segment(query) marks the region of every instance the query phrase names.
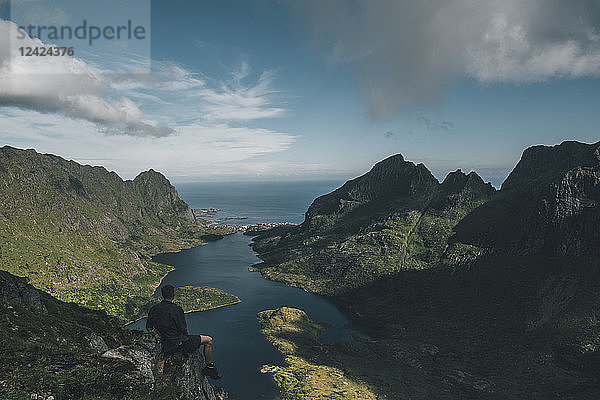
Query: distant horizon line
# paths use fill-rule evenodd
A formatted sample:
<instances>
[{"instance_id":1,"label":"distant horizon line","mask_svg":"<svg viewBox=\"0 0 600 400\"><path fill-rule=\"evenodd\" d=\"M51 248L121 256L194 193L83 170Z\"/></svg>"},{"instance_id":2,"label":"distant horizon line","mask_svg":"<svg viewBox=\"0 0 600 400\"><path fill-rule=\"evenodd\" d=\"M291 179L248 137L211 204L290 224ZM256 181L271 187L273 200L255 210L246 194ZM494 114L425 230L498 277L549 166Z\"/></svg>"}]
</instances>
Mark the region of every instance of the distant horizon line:
<instances>
[{"instance_id":1,"label":"distant horizon line","mask_svg":"<svg viewBox=\"0 0 600 400\"><path fill-rule=\"evenodd\" d=\"M55 156L65 160L74 162L84 166L105 168L108 172L115 172L123 181L132 180L141 173L151 170L158 172L167 178L173 185L182 184L235 183L298 182L328 182L341 181L340 187L346 181L357 178L369 172L374 165L390 157L397 155L402 155L403 159L416 165L423 164L441 184L445 178L449 173L461 170L467 173L471 171L475 172L483 179L485 183L489 183L498 190L507 177L514 168L492 168L486 167L467 169L451 167L443 168L438 167L433 169L428 166L426 162L415 160L407 160L401 152L392 154L374 163L367 169L361 172L356 171L344 173L337 175L320 176L315 174L282 176L249 176L233 175L230 177L224 176L212 178L171 175L155 167L140 170L133 178L124 178L123 174L99 163L95 164L88 161L79 161L75 159L48 152L42 152L32 147L26 148L22 148L9 144L4 143L0 148L10 148L23 151L33 151L39 154ZM487 169L496 169L499 174L491 174L481 173Z\"/></svg>"},{"instance_id":2,"label":"distant horizon line","mask_svg":"<svg viewBox=\"0 0 600 400\"><path fill-rule=\"evenodd\" d=\"M340 187L347 181L360 177L369 171L350 176L308 177L307 176L301 177L257 177L247 178L239 177L228 179L224 178L206 179L197 178L183 179L178 179L182 177L167 178L173 186L182 185L205 184L250 184L273 183L316 183L321 182L325 183L340 182ZM503 177L497 176L490 177L481 175L477 170L472 170L483 179L485 183L489 183L498 190L506 179L507 175ZM441 183L444 182L432 171L430 171L435 178ZM445 173L445 176L460 169L460 168Z\"/></svg>"}]
</instances>

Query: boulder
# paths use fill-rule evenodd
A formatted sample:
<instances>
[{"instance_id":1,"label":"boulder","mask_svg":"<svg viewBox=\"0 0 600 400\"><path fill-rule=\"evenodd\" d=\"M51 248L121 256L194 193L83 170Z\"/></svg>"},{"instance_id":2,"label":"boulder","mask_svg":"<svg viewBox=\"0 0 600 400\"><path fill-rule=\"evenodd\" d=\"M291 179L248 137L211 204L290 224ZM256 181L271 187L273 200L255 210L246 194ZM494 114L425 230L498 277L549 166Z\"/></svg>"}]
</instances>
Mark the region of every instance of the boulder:
<instances>
[{"instance_id":1,"label":"boulder","mask_svg":"<svg viewBox=\"0 0 600 400\"><path fill-rule=\"evenodd\" d=\"M15 276L5 271L0 271L0 303L12 307L17 307L21 306L36 312L47 314L49 312L41 300L40 292L28 283L29 282L27 278Z\"/></svg>"},{"instance_id":2,"label":"boulder","mask_svg":"<svg viewBox=\"0 0 600 400\"><path fill-rule=\"evenodd\" d=\"M157 333L136 331L133 335L137 337L132 339L131 344L123 345L107 351L102 354L103 358L119 364L128 364L130 368L128 374L132 379L153 387L158 379L180 388L180 400L224 400L228 398L226 392L221 388L211 385L208 380L201 372L205 364L204 355L198 350L186 356L178 353L164 357L160 352L160 341ZM164 363L160 368L156 367Z\"/></svg>"}]
</instances>

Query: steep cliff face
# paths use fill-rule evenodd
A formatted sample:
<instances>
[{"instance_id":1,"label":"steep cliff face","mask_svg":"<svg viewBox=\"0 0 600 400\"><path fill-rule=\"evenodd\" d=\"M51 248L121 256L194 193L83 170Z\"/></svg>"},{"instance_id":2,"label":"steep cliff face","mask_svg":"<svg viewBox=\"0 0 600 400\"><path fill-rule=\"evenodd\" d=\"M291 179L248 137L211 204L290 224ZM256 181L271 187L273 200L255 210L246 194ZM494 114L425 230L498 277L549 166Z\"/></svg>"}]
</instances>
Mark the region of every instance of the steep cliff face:
<instances>
[{"instance_id":1,"label":"steep cliff face","mask_svg":"<svg viewBox=\"0 0 600 400\"><path fill-rule=\"evenodd\" d=\"M143 209L142 213L145 211L152 213L152 217L162 218L167 217L167 218L175 216L193 223L196 219L190 207L179 197L177 191L163 175L151 169L150 170L139 174L133 181L125 181L130 184L139 195Z\"/></svg>"},{"instance_id":2,"label":"steep cliff face","mask_svg":"<svg viewBox=\"0 0 600 400\"><path fill-rule=\"evenodd\" d=\"M307 212L304 224L314 229L318 229L324 222L329 223L331 221L322 221L327 218L336 219L363 205L375 202L385 203L391 200L402 198L411 198L425 205L440 184L423 164L416 165L410 162L405 161L402 155L398 154L376 164L369 172L362 176L347 182L341 187L333 192L319 197L312 203Z\"/></svg>"},{"instance_id":3,"label":"steep cliff face","mask_svg":"<svg viewBox=\"0 0 600 400\"><path fill-rule=\"evenodd\" d=\"M162 372L157 371L157 361L160 345L156 334L122 329L118 320L103 312L86 309L76 305L62 302L28 284L26 278L17 277L0 270L0 318L4 327L0 332L0 345L2 349L0 360L0 398L28 398L65 400L91 398L108 400L118 398L168 400L222 400L228 398L222 388L213 387L200 372L204 365L203 356L198 352L188 357L179 356L169 357Z\"/></svg>"},{"instance_id":4,"label":"steep cliff face","mask_svg":"<svg viewBox=\"0 0 600 400\"><path fill-rule=\"evenodd\" d=\"M457 235L452 240L485 248L490 253L520 255L546 254L564 257L597 257L600 253L600 160L600 143L586 144L575 142L565 142L554 147L538 146L527 149L519 162L504 183L497 197L465 218L456 228Z\"/></svg>"},{"instance_id":5,"label":"steep cliff face","mask_svg":"<svg viewBox=\"0 0 600 400\"><path fill-rule=\"evenodd\" d=\"M405 161L401 155L395 155L377 164L365 175L349 181L332 193L317 198L307 211L305 220L300 226L274 229L258 236L252 244L265 263L258 268L267 277L307 288L325 294L338 294L352 288L359 287L406 269L424 269L446 260L464 260L467 249L455 246L449 248L448 240L455 225L467 214L494 196L496 190L473 172L466 174L459 170L450 174L441 185L424 166Z\"/></svg>"},{"instance_id":6,"label":"steep cliff face","mask_svg":"<svg viewBox=\"0 0 600 400\"><path fill-rule=\"evenodd\" d=\"M188 205L179 198L176 190L164 176L152 170L142 173L132 181L124 181L115 173L100 167L85 166L51 155L40 154L32 150L21 150L6 146L0 149L0 268L21 276L27 276L34 285L63 299L95 307L100 306L114 314L126 318L134 318L141 298L149 296L160 279L168 271L168 267L149 262L150 256L163 251L172 251L200 243L204 228L196 223Z\"/></svg>"}]
</instances>

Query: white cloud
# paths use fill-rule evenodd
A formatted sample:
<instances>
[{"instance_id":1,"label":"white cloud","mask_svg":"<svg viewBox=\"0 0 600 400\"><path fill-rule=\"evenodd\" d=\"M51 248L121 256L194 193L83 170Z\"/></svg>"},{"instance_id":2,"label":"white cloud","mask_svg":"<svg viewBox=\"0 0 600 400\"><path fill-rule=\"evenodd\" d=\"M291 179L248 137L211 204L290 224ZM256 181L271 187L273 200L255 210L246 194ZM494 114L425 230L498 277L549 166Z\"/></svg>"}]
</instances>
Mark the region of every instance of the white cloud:
<instances>
[{"instance_id":1,"label":"white cloud","mask_svg":"<svg viewBox=\"0 0 600 400\"><path fill-rule=\"evenodd\" d=\"M198 95L204 103L205 118L215 120L249 120L279 117L285 114L286 110L280 107L276 107L272 106L270 96L275 93L270 88L273 76L273 72L266 72L261 74L256 84L249 87L242 86L238 80L234 81L234 84L228 86L224 85L217 89L207 89L198 93Z\"/></svg>"},{"instance_id":2,"label":"white cloud","mask_svg":"<svg viewBox=\"0 0 600 400\"><path fill-rule=\"evenodd\" d=\"M286 111L283 107L274 105L278 92L272 88L275 75L274 71L267 71L260 74L254 83L245 83L249 80L250 66L243 61L239 68L231 73L232 79L228 81L219 81L215 82L192 73L177 64L161 62L163 63L155 63L155 76L158 81L153 88L167 96L170 91L180 99L180 104L194 104L194 112L188 115L196 115L198 119L215 122L232 121L249 121L253 120L280 117L285 115Z\"/></svg>"},{"instance_id":3,"label":"white cloud","mask_svg":"<svg viewBox=\"0 0 600 400\"><path fill-rule=\"evenodd\" d=\"M200 121L204 124L223 124L284 116L285 109L273 104L276 91L271 88L274 76L272 71L263 72L254 83L246 84L251 67L246 63L242 63L239 69L233 72L231 81L212 81L171 62L155 62L153 74L125 74L113 73L77 58L67 57L21 57L16 54L17 49L14 45L9 49L7 38L11 32L16 36L16 25L12 22L0 20L0 37L6 38L0 45L0 106L16 107L50 113L57 113L73 118L82 119L97 124L100 131L112 135L118 135L162 137L174 134L179 126L194 121ZM125 70L137 61L124 58L111 60L110 68L114 71ZM28 37L19 41L19 46L39 47L45 45L39 40Z\"/></svg>"},{"instance_id":4,"label":"white cloud","mask_svg":"<svg viewBox=\"0 0 600 400\"><path fill-rule=\"evenodd\" d=\"M69 117L87 120L99 124L102 128L115 133L143 136L162 136L170 134L173 130L164 126L157 126L147 123L144 114L135 102L123 95L112 99L108 97L110 82L98 68L94 67L75 57L23 57L18 54L18 49L15 45L17 39L16 24L0 19L0 36L3 40L0 53L0 106L12 106L44 112L59 113ZM41 47L46 46L40 40L28 38L18 40L18 46ZM8 40L11 36L13 41L11 46Z\"/></svg>"},{"instance_id":5,"label":"white cloud","mask_svg":"<svg viewBox=\"0 0 600 400\"><path fill-rule=\"evenodd\" d=\"M286 110L274 105L273 72L265 72L251 79L249 64L243 63L232 73L228 81L214 80L172 62L155 62L153 75L113 74L78 59L63 57L40 61L35 57L9 60L5 56L0 62L0 143L56 154L83 163L100 164L126 178L132 178L143 170L154 168L170 176L202 177L267 175L281 172L281 165L256 160L262 156L287 150L294 142L295 136L268 129L243 126L245 122L282 115ZM126 59L112 59L112 66L129 63ZM33 45L43 45L36 39L29 39ZM0 29L7 29L8 23L0 23Z\"/></svg>"},{"instance_id":6,"label":"white cloud","mask_svg":"<svg viewBox=\"0 0 600 400\"><path fill-rule=\"evenodd\" d=\"M126 178L132 178L143 170L154 168L170 176L196 177L265 175L282 172L282 166L261 159L266 155L284 151L294 143L295 137L286 133L257 127L244 127L246 122L282 116L287 111L281 106L280 93L273 88L275 73L271 71L253 74L250 65L244 61L224 80L213 79L172 62L153 62L152 74L119 73L130 69L140 60L115 57L104 63L100 54L85 54L85 59L66 57L17 57L9 52L8 33L16 28L12 22L0 20L0 143L59 155L79 162L105 166ZM40 40L26 37L18 45L35 47L44 45Z\"/></svg>"},{"instance_id":7,"label":"white cloud","mask_svg":"<svg viewBox=\"0 0 600 400\"><path fill-rule=\"evenodd\" d=\"M192 124L178 127L176 134L162 137L146 137L122 135L114 136L99 135L94 123L66 118L55 114L43 114L38 112L13 108L8 108L0 113L0 139L6 144L23 148L34 148L38 151L55 154L84 164L101 165L120 174L123 178L134 178L140 171L152 168L160 171L168 176L182 176L206 178L233 175L243 176L254 175L258 172L268 174L276 173L268 163L251 160L263 155L288 149L296 139L292 136L271 130L237 127L231 127L225 124L209 125Z\"/></svg>"},{"instance_id":8,"label":"white cloud","mask_svg":"<svg viewBox=\"0 0 600 400\"><path fill-rule=\"evenodd\" d=\"M600 3L596 0L567 1L561 0L444 0L424 1L402 0L332 0L325 2L317 0L307 0L302 2L290 2L299 15L304 16L315 39L315 45L324 50L328 60L337 63L349 63L356 66L361 92L371 116L375 119L384 119L395 116L398 112L430 105L441 100L447 87L461 77L472 77L483 82L507 82L528 83L560 78L600 77Z\"/></svg>"}]
</instances>

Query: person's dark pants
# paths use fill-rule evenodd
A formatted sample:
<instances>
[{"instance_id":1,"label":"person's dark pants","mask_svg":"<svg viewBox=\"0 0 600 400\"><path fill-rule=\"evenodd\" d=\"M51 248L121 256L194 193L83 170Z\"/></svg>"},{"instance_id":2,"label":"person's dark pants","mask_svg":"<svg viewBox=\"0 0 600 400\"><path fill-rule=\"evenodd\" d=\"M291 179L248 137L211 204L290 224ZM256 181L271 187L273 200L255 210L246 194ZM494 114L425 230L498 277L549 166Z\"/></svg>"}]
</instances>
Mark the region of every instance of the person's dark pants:
<instances>
[{"instance_id":1,"label":"person's dark pants","mask_svg":"<svg viewBox=\"0 0 600 400\"><path fill-rule=\"evenodd\" d=\"M199 349L201 345L201 336L199 335L188 335L187 340L183 341L181 345L177 348L177 351L179 351L185 355L188 355Z\"/></svg>"},{"instance_id":2,"label":"person's dark pants","mask_svg":"<svg viewBox=\"0 0 600 400\"><path fill-rule=\"evenodd\" d=\"M172 355L178 353L186 356L192 353L198 349L201 345L201 335L187 335L186 339L181 342L182 343L175 347L164 348L163 346L162 353L167 356Z\"/></svg>"}]
</instances>

